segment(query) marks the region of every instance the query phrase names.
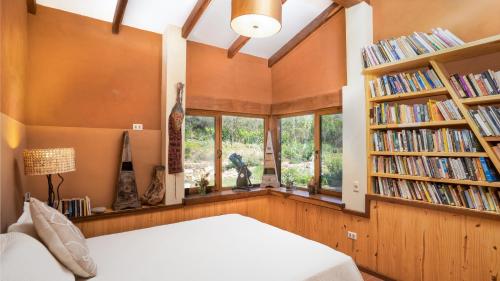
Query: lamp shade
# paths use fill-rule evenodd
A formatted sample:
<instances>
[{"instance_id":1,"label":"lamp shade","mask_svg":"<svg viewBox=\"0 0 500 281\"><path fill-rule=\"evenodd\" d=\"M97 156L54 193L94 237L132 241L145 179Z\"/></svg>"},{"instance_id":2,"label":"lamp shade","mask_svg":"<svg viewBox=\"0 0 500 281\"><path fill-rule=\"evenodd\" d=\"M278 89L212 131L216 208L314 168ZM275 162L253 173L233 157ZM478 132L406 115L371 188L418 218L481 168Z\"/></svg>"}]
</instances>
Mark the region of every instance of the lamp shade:
<instances>
[{"instance_id":1,"label":"lamp shade","mask_svg":"<svg viewBox=\"0 0 500 281\"><path fill-rule=\"evenodd\" d=\"M282 4L281 0L232 0L231 28L237 33L243 36L257 38L268 37L275 34L280 31L281 27L282 13Z\"/></svg>"},{"instance_id":2,"label":"lamp shade","mask_svg":"<svg viewBox=\"0 0 500 281\"><path fill-rule=\"evenodd\" d=\"M52 148L48 149L35 149L25 150L23 153L25 175L45 175L56 174L74 171L76 170L75 165L75 152L74 148Z\"/></svg>"}]
</instances>

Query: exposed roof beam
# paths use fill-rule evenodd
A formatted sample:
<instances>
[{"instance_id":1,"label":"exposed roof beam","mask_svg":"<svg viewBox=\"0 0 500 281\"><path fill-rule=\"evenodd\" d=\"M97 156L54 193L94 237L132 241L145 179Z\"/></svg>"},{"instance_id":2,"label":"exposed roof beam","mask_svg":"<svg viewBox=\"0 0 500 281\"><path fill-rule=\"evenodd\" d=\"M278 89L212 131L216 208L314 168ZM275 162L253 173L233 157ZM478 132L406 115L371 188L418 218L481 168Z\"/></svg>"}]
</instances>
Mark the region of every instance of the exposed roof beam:
<instances>
[{"instance_id":1,"label":"exposed roof beam","mask_svg":"<svg viewBox=\"0 0 500 281\"><path fill-rule=\"evenodd\" d=\"M27 8L28 12L32 14L36 14L36 0L27 0Z\"/></svg>"},{"instance_id":2,"label":"exposed roof beam","mask_svg":"<svg viewBox=\"0 0 500 281\"><path fill-rule=\"evenodd\" d=\"M239 51L250 39L249 37L241 36L239 36L231 45L228 50L228 55L227 53L228 58L231 58L235 56ZM283 6L283 4L288 0L281 0Z\"/></svg>"},{"instance_id":3,"label":"exposed roof beam","mask_svg":"<svg viewBox=\"0 0 500 281\"><path fill-rule=\"evenodd\" d=\"M337 3L333 3L329 6L319 15L297 34L281 48L273 55L269 58L268 63L269 68L275 64L291 51L311 34L320 27L338 12L344 8Z\"/></svg>"},{"instance_id":4,"label":"exposed roof beam","mask_svg":"<svg viewBox=\"0 0 500 281\"><path fill-rule=\"evenodd\" d=\"M187 38L206 9L209 5L211 1L212 0L198 0L198 1L193 9L190 14L188 18L184 24L182 28L182 36L183 38Z\"/></svg>"},{"instance_id":5,"label":"exposed roof beam","mask_svg":"<svg viewBox=\"0 0 500 281\"><path fill-rule=\"evenodd\" d=\"M118 0L117 3L113 20L112 27L112 33L117 34L119 33L120 26L122 22L127 4L128 2L128 0Z\"/></svg>"},{"instance_id":6,"label":"exposed roof beam","mask_svg":"<svg viewBox=\"0 0 500 281\"><path fill-rule=\"evenodd\" d=\"M245 44L251 39L250 37L240 36L232 43L233 44L229 47L227 55L229 59L230 58L234 57Z\"/></svg>"},{"instance_id":7,"label":"exposed roof beam","mask_svg":"<svg viewBox=\"0 0 500 281\"><path fill-rule=\"evenodd\" d=\"M370 1L368 0L333 0L336 2L340 5L344 7L344 8L348 8L362 2L367 2L369 4Z\"/></svg>"}]
</instances>

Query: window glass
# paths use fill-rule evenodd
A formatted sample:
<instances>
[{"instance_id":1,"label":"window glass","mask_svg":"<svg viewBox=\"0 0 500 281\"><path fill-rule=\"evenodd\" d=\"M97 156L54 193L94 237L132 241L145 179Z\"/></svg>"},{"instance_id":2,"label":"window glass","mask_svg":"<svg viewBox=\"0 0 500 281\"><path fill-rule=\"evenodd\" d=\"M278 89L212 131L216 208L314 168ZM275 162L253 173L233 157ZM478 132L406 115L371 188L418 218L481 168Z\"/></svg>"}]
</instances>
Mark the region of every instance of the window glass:
<instances>
[{"instance_id":1,"label":"window glass","mask_svg":"<svg viewBox=\"0 0 500 281\"><path fill-rule=\"evenodd\" d=\"M231 155L235 154L241 156L242 162L246 164L251 173L250 180L252 184L259 184L262 178L263 172L264 142L264 118L255 118L232 116L222 116L222 187L232 187L236 186L236 182L238 175L238 168L230 159Z\"/></svg>"},{"instance_id":2,"label":"window glass","mask_svg":"<svg viewBox=\"0 0 500 281\"><path fill-rule=\"evenodd\" d=\"M321 132L321 178L322 188L340 192L342 191L342 114L329 114L320 116Z\"/></svg>"},{"instance_id":3,"label":"window glass","mask_svg":"<svg viewBox=\"0 0 500 281\"><path fill-rule=\"evenodd\" d=\"M314 115L305 115L301 116L280 118L281 131L280 129L281 147L281 176L282 182L284 185L284 179L288 177L292 178L295 186L302 187L306 187L309 180L314 174Z\"/></svg>"},{"instance_id":4,"label":"window glass","mask_svg":"<svg viewBox=\"0 0 500 281\"><path fill-rule=\"evenodd\" d=\"M209 174L209 185L214 187L215 183L215 117L207 116L195 116L187 115L185 122L185 157L184 164L185 188L195 187L195 181L200 179L201 176L207 173Z\"/></svg>"}]
</instances>

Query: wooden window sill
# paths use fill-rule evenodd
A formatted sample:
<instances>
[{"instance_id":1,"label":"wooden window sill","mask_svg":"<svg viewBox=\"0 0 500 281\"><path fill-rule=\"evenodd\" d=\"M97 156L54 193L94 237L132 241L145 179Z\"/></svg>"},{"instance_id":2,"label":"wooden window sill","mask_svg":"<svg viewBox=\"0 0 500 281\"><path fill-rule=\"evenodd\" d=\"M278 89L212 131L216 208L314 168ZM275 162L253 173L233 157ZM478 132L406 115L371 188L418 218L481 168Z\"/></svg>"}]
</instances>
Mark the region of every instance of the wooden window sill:
<instances>
[{"instance_id":1,"label":"wooden window sill","mask_svg":"<svg viewBox=\"0 0 500 281\"><path fill-rule=\"evenodd\" d=\"M310 195L307 190L300 189L296 189L291 191L288 191L283 187L279 188L275 188L269 189L270 194L273 195L283 197L285 198L303 202L325 207L334 209L339 210L343 210L345 207L345 203L343 203L341 198L335 196L324 194L320 194Z\"/></svg>"}]
</instances>

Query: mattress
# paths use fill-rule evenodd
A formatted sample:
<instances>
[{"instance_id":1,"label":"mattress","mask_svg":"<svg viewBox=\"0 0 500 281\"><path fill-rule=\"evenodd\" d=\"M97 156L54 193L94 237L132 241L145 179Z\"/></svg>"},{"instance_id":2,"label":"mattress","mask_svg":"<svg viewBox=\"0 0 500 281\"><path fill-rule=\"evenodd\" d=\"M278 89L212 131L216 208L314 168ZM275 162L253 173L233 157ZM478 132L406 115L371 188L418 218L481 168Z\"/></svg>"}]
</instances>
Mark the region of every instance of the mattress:
<instances>
[{"instance_id":1,"label":"mattress","mask_svg":"<svg viewBox=\"0 0 500 281\"><path fill-rule=\"evenodd\" d=\"M91 238L87 240L91 255L97 264L98 270L97 276L86 280L99 281L192 281L196 280L211 281L263 280L276 281L308 280L315 281L362 281L361 274L350 257L321 244L241 215L223 215L144 229Z\"/></svg>"}]
</instances>

